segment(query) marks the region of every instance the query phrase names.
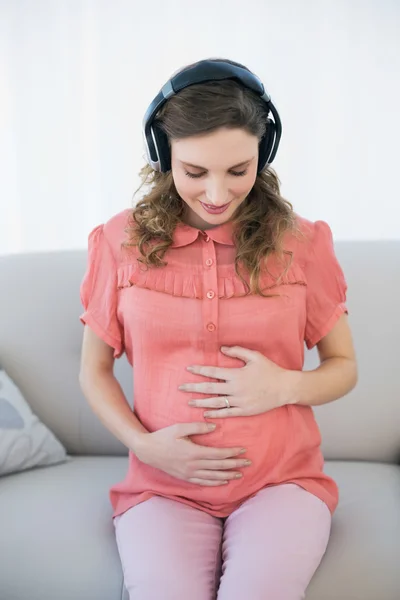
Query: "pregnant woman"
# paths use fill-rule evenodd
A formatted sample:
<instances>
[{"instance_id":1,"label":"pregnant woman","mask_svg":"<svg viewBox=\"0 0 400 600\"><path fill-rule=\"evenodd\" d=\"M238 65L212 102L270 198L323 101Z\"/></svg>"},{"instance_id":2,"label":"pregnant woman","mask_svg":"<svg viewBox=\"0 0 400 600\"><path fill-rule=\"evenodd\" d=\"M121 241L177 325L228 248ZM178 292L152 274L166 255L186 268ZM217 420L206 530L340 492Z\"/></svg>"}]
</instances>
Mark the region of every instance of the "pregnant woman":
<instances>
[{"instance_id":1,"label":"pregnant woman","mask_svg":"<svg viewBox=\"0 0 400 600\"><path fill-rule=\"evenodd\" d=\"M279 146L282 125L276 108L260 80L245 67L232 61L211 59L183 68L167 82L149 107L143 123L148 162L141 172L146 191L135 207L117 214L90 233L88 267L81 288L84 328L80 382L89 404L108 429L129 448L129 466L125 479L110 490L117 541L129 600L301 600L325 552L339 492L334 481L324 473L320 434L311 408L345 396L356 385L357 369L346 306L346 281L334 252L331 230L324 221L311 222L297 214L280 194L279 181L270 166ZM125 353L134 373L134 411L113 374L114 360ZM303 372L304 347L317 347L321 364L313 371Z\"/></svg>"}]
</instances>

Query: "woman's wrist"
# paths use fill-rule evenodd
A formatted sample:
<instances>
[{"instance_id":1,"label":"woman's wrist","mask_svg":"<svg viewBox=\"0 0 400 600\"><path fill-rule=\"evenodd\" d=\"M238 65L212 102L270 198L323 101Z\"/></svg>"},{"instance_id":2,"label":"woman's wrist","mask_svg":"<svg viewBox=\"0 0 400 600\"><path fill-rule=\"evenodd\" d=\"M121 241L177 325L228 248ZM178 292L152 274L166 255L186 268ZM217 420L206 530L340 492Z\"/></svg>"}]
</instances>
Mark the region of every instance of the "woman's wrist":
<instances>
[{"instance_id":1,"label":"woman's wrist","mask_svg":"<svg viewBox=\"0 0 400 600\"><path fill-rule=\"evenodd\" d=\"M344 357L333 357L325 360L317 369L309 371L290 371L288 374L288 387L286 395L287 399L286 404L296 404L306 406L316 406L325 404L340 398L347 394L355 385L357 381L357 366L355 361Z\"/></svg>"},{"instance_id":2,"label":"woman's wrist","mask_svg":"<svg viewBox=\"0 0 400 600\"><path fill-rule=\"evenodd\" d=\"M140 459L144 454L150 440L150 433L146 430L141 431L136 431L132 443L130 447L131 451Z\"/></svg>"},{"instance_id":3,"label":"woman's wrist","mask_svg":"<svg viewBox=\"0 0 400 600\"><path fill-rule=\"evenodd\" d=\"M287 405L299 403L299 396L298 392L301 385L302 376L303 372L302 371L286 369L284 375L284 376L279 387L279 391L277 407L281 407Z\"/></svg>"}]
</instances>

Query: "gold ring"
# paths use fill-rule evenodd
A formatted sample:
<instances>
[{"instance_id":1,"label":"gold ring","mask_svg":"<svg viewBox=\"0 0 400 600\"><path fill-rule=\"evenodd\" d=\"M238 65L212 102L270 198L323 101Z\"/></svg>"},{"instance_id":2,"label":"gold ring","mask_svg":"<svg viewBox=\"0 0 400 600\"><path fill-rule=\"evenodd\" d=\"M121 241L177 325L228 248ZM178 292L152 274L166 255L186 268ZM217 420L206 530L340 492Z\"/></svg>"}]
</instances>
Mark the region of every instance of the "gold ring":
<instances>
[{"instance_id":1,"label":"gold ring","mask_svg":"<svg viewBox=\"0 0 400 600\"><path fill-rule=\"evenodd\" d=\"M228 397L225 396L224 399L226 406L226 408L230 408L230 405Z\"/></svg>"}]
</instances>

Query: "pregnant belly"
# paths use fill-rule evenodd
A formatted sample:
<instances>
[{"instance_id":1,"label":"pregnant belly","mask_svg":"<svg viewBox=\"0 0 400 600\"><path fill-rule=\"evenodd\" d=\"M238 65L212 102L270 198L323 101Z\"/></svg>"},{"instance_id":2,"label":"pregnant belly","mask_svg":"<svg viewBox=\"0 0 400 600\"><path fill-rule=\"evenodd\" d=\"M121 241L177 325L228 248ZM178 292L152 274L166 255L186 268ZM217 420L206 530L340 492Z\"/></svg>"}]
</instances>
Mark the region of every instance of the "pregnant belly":
<instances>
[{"instance_id":1,"label":"pregnant belly","mask_svg":"<svg viewBox=\"0 0 400 600\"><path fill-rule=\"evenodd\" d=\"M135 412L142 423L149 431L155 431L181 423L212 422L217 426L215 431L204 435L192 436L192 440L197 444L215 446L223 442L222 447L256 447L260 445L267 447L272 451L283 445L285 436L290 419L288 413L288 407L284 407L261 414L252 416L215 419L205 419L203 415L205 409L194 408L188 405L187 396L183 402L179 397L174 403L169 399L164 401L147 396L142 402L140 398L135 399Z\"/></svg>"},{"instance_id":2,"label":"pregnant belly","mask_svg":"<svg viewBox=\"0 0 400 600\"><path fill-rule=\"evenodd\" d=\"M203 435L190 436L193 442L203 446L225 448L238 447L246 449L246 454L241 456L252 460L252 466L241 469L243 475L241 479L229 481L228 485L215 487L204 487L173 478L160 471L149 470L146 466L138 463L136 467L134 481L138 492L142 486L161 494L179 496L198 503L206 508L223 511L230 505L240 502L265 486L300 477L306 477L320 469L321 457L319 448L320 436L312 411L307 407L285 406L261 415L213 420L217 427L216 431ZM150 432L179 423L186 423L204 421L201 410L187 406L179 411L161 410L150 411L148 402L141 411L140 401L136 407L137 416Z\"/></svg>"},{"instance_id":3,"label":"pregnant belly","mask_svg":"<svg viewBox=\"0 0 400 600\"><path fill-rule=\"evenodd\" d=\"M191 440L195 443L204 446L223 448L245 448L248 452L243 456L252 460L253 466L244 470L247 479L250 472L257 473L269 471L283 461L289 448L289 441L293 434L289 407L285 406L259 415L244 417L235 417L219 419L207 419L207 422L213 422L217 426L215 431L200 435L191 436ZM180 423L206 422L203 416L204 410L180 404L179 410L171 410L171 402L160 406L160 402L152 403L147 401L143 409L140 402L136 404L135 409L138 418L149 431L156 431ZM241 480L234 483L240 485Z\"/></svg>"}]
</instances>

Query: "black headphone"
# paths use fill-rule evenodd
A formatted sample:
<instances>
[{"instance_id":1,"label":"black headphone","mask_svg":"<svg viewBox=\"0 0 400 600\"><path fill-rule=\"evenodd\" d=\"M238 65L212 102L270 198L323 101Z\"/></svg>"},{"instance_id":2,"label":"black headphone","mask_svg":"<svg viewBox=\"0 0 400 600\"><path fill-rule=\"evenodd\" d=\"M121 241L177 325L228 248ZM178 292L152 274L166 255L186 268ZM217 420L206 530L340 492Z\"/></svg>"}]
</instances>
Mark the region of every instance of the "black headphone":
<instances>
[{"instance_id":1,"label":"black headphone","mask_svg":"<svg viewBox=\"0 0 400 600\"><path fill-rule=\"evenodd\" d=\"M168 172L171 168L171 158L167 135L155 121L156 115L169 98L188 86L205 82L232 79L237 81L257 94L264 100L267 109L266 118L266 132L259 144L259 151L258 172L262 171L267 164L271 164L275 157L279 146L282 130L281 121L279 115L263 85L256 75L241 66L237 66L223 60L203 60L195 65L187 68L173 76L163 87L147 109L143 121L143 138L148 161L153 169L160 172ZM273 120L268 117L271 112Z\"/></svg>"}]
</instances>

